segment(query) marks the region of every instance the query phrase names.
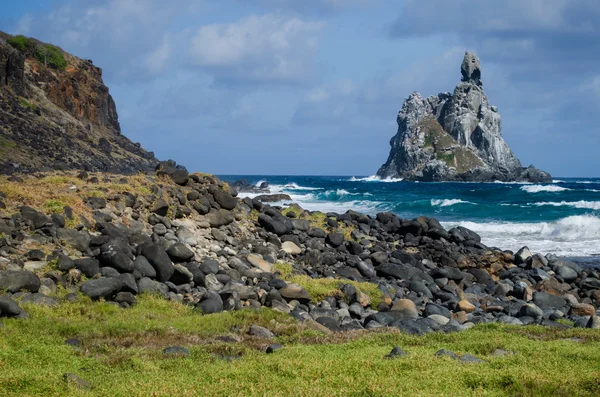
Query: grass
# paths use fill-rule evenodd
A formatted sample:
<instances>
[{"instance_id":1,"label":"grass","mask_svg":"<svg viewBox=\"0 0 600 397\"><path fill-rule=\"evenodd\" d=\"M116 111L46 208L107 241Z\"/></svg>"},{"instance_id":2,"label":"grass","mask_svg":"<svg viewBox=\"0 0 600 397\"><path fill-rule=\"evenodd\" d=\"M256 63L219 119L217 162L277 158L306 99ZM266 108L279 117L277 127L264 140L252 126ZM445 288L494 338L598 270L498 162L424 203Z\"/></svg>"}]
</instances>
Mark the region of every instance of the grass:
<instances>
[{"instance_id":1,"label":"grass","mask_svg":"<svg viewBox=\"0 0 600 397\"><path fill-rule=\"evenodd\" d=\"M0 148L7 148L7 149L11 148L15 148L17 146L16 143L13 142L8 140L3 137L0 137Z\"/></svg>"},{"instance_id":2,"label":"grass","mask_svg":"<svg viewBox=\"0 0 600 397\"><path fill-rule=\"evenodd\" d=\"M342 284L352 284L358 290L368 295L371 301L371 307L376 308L383 299L383 295L376 283L360 282L344 279L336 279L328 278L314 279L305 275L293 275L293 265L286 263L278 263L274 265L274 269L280 273L282 279L292 283L297 284L305 288L311 297L314 303L318 303L330 295L339 298L345 297L341 290Z\"/></svg>"},{"instance_id":3,"label":"grass","mask_svg":"<svg viewBox=\"0 0 600 397\"><path fill-rule=\"evenodd\" d=\"M468 331L451 334L435 333L420 337L407 335L391 330L375 332L351 332L326 335L308 330L287 315L269 310L245 311L202 316L189 307L151 296L142 296L134 309L123 310L106 303L93 303L83 298L54 308L26 306L31 318L25 320L3 319L5 326L0 329L0 385L3 396L195 396L302 396L373 396L396 395L425 396L537 396L560 395L597 396L600 392L600 335L599 331L576 329L565 331L536 327L514 327L495 324L479 325ZM435 352L443 348L462 354L472 354L486 361L481 364L464 364L448 358L435 358ZM245 334L251 324L266 326L278 335L274 340L256 339ZM190 357L164 358L160 350L174 344L190 349ZM63 376L72 372L90 383L91 390L81 390L65 382ZM406 357L393 360L383 358L396 344L408 353ZM285 348L269 356L264 353L263 348L274 341L283 343ZM65 345L65 338L78 337L83 344L78 348ZM237 334L239 342L225 343L217 336ZM500 358L490 355L497 348L513 353Z\"/></svg>"},{"instance_id":4,"label":"grass","mask_svg":"<svg viewBox=\"0 0 600 397\"><path fill-rule=\"evenodd\" d=\"M65 206L70 206L73 210L75 220L80 215L91 217L91 210L85 205L84 198L94 196L105 197L111 194L127 192L142 195L150 193L149 182L143 174L126 177L127 183L119 184L112 182L102 182L95 184L79 179L73 173L62 174L54 173L41 178L25 177L23 183L9 182L7 177L0 177L0 191L7 195L5 202L8 207L0 213L9 216L17 212L20 206L27 205L48 215L56 213L63 214Z\"/></svg>"},{"instance_id":5,"label":"grass","mask_svg":"<svg viewBox=\"0 0 600 397\"><path fill-rule=\"evenodd\" d=\"M24 98L19 96L18 99L19 103L22 107L30 109L34 111L35 111L38 109L37 105L31 103L27 101L28 100Z\"/></svg>"}]
</instances>

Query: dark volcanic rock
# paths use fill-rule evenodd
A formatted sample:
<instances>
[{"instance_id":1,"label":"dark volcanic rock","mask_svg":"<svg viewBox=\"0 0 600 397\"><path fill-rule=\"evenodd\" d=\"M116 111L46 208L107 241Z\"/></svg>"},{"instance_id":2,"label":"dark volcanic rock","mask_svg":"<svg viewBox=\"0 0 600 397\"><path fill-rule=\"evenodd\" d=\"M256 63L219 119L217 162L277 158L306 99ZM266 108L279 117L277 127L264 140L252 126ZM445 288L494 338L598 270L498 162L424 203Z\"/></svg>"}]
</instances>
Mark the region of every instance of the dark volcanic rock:
<instances>
[{"instance_id":1,"label":"dark volcanic rock","mask_svg":"<svg viewBox=\"0 0 600 397\"><path fill-rule=\"evenodd\" d=\"M145 257L155 270L157 275L156 277L158 281L165 282L169 280L173 274L174 270L173 265L168 255L164 249L160 246L155 244L150 243L142 246L142 255Z\"/></svg>"},{"instance_id":2,"label":"dark volcanic rock","mask_svg":"<svg viewBox=\"0 0 600 397\"><path fill-rule=\"evenodd\" d=\"M116 277L112 278L102 278L88 281L82 284L80 288L81 292L94 300L97 300L101 298L109 299L118 292L120 291L123 286L121 279Z\"/></svg>"},{"instance_id":3,"label":"dark volcanic rock","mask_svg":"<svg viewBox=\"0 0 600 397\"><path fill-rule=\"evenodd\" d=\"M40 279L34 273L27 271L0 271L0 290L12 293L23 291L36 292L40 289Z\"/></svg>"}]
</instances>

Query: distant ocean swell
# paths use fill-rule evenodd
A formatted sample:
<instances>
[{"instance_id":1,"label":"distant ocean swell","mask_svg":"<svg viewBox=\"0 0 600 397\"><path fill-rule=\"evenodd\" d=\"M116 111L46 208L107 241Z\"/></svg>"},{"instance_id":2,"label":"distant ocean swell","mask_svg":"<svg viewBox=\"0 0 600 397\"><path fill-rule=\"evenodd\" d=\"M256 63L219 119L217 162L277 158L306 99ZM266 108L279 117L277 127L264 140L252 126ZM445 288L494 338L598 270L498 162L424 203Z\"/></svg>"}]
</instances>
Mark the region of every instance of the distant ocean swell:
<instances>
[{"instance_id":1,"label":"distant ocean swell","mask_svg":"<svg viewBox=\"0 0 600 397\"><path fill-rule=\"evenodd\" d=\"M268 181L270 193L286 193L306 210L342 213L350 209L373 215L379 212L391 211L402 217L411 218L423 215L438 218L445 227L465 226L480 234L485 244L505 249L516 250L526 245L535 252L555 254L559 256L597 258L600 265L600 179L562 178L554 180L552 184L496 183L419 183L404 181L400 179L384 180L374 176L363 177L315 176L221 176L231 182L243 178L257 186ZM256 193L240 193L241 197L255 197Z\"/></svg>"}]
</instances>

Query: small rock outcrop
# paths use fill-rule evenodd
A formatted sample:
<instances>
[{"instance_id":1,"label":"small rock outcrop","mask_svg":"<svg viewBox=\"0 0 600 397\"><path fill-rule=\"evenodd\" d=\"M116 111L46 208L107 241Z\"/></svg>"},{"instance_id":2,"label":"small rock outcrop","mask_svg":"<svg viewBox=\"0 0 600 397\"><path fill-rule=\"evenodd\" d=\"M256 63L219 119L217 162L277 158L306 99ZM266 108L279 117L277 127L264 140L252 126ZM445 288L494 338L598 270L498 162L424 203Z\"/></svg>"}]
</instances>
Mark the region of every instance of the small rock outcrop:
<instances>
[{"instance_id":1,"label":"small rock outcrop","mask_svg":"<svg viewBox=\"0 0 600 397\"><path fill-rule=\"evenodd\" d=\"M397 117L398 133L390 140L391 150L387 162L378 170L377 175L383 178L404 178L408 180L431 181L525 181L540 183L552 181L551 175L532 166L524 168L501 136L501 118L496 107L490 105L483 88L480 60L474 53L467 52L461 66L462 81L457 85L453 93L442 93L424 99L418 92L412 93L405 101Z\"/></svg>"}]
</instances>

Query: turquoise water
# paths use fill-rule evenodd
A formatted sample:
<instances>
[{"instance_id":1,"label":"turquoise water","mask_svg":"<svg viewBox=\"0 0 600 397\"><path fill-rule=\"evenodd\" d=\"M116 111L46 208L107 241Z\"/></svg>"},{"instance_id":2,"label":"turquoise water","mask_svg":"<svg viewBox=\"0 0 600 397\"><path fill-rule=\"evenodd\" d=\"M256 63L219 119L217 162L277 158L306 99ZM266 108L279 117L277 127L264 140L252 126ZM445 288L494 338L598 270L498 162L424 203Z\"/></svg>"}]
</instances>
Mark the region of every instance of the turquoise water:
<instances>
[{"instance_id":1,"label":"turquoise water","mask_svg":"<svg viewBox=\"0 0 600 397\"><path fill-rule=\"evenodd\" d=\"M422 183L397 180L380 180L375 177L305 176L228 176L220 177L230 182L245 178L250 184L259 184L263 181L269 182L271 193L287 193L305 209L343 213L350 209L374 215L378 212L389 211L405 218L412 218L422 215L438 218L446 227L462 225L479 233L487 245L514 250L526 245L536 252L556 254L562 256L600 258L600 178L558 178L551 184L483 183ZM254 196L243 192L240 196Z\"/></svg>"}]
</instances>

